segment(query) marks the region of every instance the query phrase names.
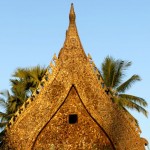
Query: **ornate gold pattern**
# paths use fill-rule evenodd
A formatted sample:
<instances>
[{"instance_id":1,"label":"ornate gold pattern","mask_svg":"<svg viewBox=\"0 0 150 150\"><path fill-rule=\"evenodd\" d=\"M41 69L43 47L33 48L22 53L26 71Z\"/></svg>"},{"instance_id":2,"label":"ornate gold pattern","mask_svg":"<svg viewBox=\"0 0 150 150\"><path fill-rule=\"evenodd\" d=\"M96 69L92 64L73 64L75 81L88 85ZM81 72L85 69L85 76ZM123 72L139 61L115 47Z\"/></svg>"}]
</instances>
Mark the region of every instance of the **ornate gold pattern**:
<instances>
[{"instance_id":1,"label":"ornate gold pattern","mask_svg":"<svg viewBox=\"0 0 150 150\"><path fill-rule=\"evenodd\" d=\"M47 150L47 149L72 150L78 149L111 150L115 149L118 150L144 150L144 140L140 138L139 133L136 126L131 122L130 117L126 115L124 111L119 109L118 106L111 101L111 96L107 88L104 84L103 80L94 63L90 55L86 56L79 38L75 22L75 15L73 6L72 4L70 12L70 22L63 47L60 51L58 58L54 54L53 60L48 68L46 73L37 90L17 112L10 122L7 129L7 136L6 141L9 148L17 150L29 150L34 149L38 150L42 149ZM79 118L77 124L71 125L67 122L67 116L71 113L77 113Z\"/></svg>"},{"instance_id":2,"label":"ornate gold pattern","mask_svg":"<svg viewBox=\"0 0 150 150\"><path fill-rule=\"evenodd\" d=\"M105 150L105 149L109 150L113 150L114 149L111 142L110 142L108 137L107 136L101 128L93 119L87 111L84 106L77 93L77 92L74 87L72 87L65 101L58 111L56 115L46 124L37 137L33 146L33 150L40 149L49 149L53 147L56 149L60 149L60 148L65 150L68 149L74 150L83 149L87 150L91 149L95 149L99 150L100 149ZM79 121L77 123L68 125L69 114L76 114L78 115L78 119Z\"/></svg>"}]
</instances>

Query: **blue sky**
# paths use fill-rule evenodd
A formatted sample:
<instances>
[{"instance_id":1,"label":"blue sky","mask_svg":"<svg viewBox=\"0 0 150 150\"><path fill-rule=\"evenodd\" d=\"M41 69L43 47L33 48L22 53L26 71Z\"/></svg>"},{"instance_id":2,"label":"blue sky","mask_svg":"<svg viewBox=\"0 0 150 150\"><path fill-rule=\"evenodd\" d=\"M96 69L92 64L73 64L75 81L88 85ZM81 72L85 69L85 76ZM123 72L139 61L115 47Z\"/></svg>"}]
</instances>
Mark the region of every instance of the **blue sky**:
<instances>
[{"instance_id":1,"label":"blue sky","mask_svg":"<svg viewBox=\"0 0 150 150\"><path fill-rule=\"evenodd\" d=\"M74 4L76 15L76 19L78 30L85 52L90 53L98 68L106 56L110 55L117 59L119 58L124 60L128 60L134 62L128 71L125 80L134 74L141 75L142 81L135 84L128 93L145 98L150 105L149 95L150 75L149 65L150 53L150 0L104 0L87 1L67 0L63 1L57 0L53 1L45 0L25 0L27 1L19 0L0 0L0 71L1 69L0 77L0 90L9 89L10 85L9 79L17 67L26 67L35 66L39 64L42 66L48 66L55 52L57 55L64 42L66 29L68 28L68 15L71 3L73 2ZM132 112L139 121L142 131L142 136L146 138L150 141L150 118L144 118L141 114ZM149 112L150 107L146 108Z\"/></svg>"}]
</instances>

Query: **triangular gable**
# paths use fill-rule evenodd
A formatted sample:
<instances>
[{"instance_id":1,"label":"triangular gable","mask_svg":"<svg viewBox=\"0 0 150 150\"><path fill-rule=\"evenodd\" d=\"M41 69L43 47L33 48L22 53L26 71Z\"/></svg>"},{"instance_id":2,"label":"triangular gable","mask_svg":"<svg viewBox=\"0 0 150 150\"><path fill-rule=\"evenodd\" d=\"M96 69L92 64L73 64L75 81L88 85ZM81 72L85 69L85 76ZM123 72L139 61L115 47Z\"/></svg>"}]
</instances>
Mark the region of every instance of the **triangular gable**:
<instances>
[{"instance_id":1,"label":"triangular gable","mask_svg":"<svg viewBox=\"0 0 150 150\"><path fill-rule=\"evenodd\" d=\"M100 74L96 69L92 60L90 56L86 56L80 41L75 23L75 15L72 4L70 14L70 22L68 30L66 35L66 39L64 45L59 54L58 59L55 55L53 59L55 64L51 63L50 66L51 66L44 77L42 83L37 90L38 92L28 100L25 103L11 120L9 126L8 124L7 140L12 148L25 150L32 149L36 139L39 134L43 129L46 124L56 115L58 111L65 101L65 100L69 93L70 89L74 86L81 100L87 111L90 115L97 123L101 127L115 147L114 149L121 150L125 149L138 150L143 150L144 146L134 123L131 122L124 112L124 111L119 109L111 100L111 96L108 91L104 84Z\"/></svg>"}]
</instances>

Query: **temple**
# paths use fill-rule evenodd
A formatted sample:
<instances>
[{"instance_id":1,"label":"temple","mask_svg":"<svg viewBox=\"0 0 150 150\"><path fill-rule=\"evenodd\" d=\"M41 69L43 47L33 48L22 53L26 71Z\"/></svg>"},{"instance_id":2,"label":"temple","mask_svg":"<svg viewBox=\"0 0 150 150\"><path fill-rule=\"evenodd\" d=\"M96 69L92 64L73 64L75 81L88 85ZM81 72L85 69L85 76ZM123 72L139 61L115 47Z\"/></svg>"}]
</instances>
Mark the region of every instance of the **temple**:
<instances>
[{"instance_id":1,"label":"temple","mask_svg":"<svg viewBox=\"0 0 150 150\"><path fill-rule=\"evenodd\" d=\"M66 35L65 41L59 53L58 58L55 54L38 88L16 113L12 118L7 126L6 137L6 147L3 149L22 150L145 150L145 143L144 139L140 138L140 134L139 129L133 119L122 110L115 104L111 100L112 97L104 83L104 82L90 55L86 55L82 46L78 33L76 25L76 17L72 3L69 16L69 26Z\"/></svg>"}]
</instances>

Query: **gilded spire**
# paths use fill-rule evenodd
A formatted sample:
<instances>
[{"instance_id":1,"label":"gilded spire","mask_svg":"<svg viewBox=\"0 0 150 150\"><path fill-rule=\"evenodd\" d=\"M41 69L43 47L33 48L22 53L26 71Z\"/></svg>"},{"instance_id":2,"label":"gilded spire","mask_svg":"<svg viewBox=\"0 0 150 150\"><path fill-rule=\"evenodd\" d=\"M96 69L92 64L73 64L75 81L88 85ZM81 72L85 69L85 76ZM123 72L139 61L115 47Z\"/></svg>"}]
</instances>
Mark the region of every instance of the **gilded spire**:
<instances>
[{"instance_id":1,"label":"gilded spire","mask_svg":"<svg viewBox=\"0 0 150 150\"><path fill-rule=\"evenodd\" d=\"M73 4L72 2L69 15L69 26L67 31L66 32L66 37L63 47L60 52L58 58L62 57L61 58L67 57L65 56L68 55L72 55L73 58L76 55L80 55L80 56L82 55L83 57L87 57L86 56L83 49L78 33L75 21L76 17Z\"/></svg>"},{"instance_id":2,"label":"gilded spire","mask_svg":"<svg viewBox=\"0 0 150 150\"><path fill-rule=\"evenodd\" d=\"M73 3L72 2L71 7L69 17L70 23L72 24L76 23L75 22L76 15L75 15Z\"/></svg>"}]
</instances>

